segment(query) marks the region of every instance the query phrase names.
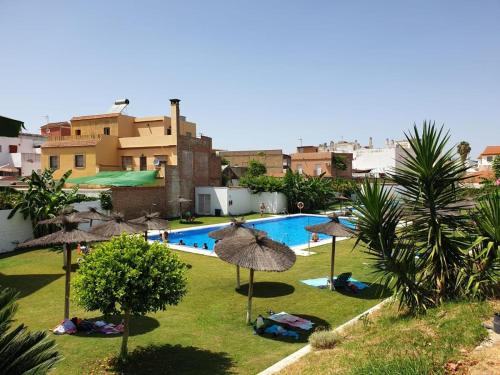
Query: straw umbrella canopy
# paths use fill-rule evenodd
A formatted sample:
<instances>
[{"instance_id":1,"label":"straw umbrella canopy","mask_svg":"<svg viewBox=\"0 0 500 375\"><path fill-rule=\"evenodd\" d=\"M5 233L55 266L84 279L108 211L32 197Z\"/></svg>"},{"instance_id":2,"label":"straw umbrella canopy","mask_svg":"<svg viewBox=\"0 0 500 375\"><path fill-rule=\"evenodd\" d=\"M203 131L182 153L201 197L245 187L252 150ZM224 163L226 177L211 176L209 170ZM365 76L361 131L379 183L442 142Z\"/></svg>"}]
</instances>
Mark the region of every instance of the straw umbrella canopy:
<instances>
[{"instance_id":1,"label":"straw umbrella canopy","mask_svg":"<svg viewBox=\"0 0 500 375\"><path fill-rule=\"evenodd\" d=\"M184 198L180 196L179 196L175 199L168 202L171 203L177 203L179 204L179 208L180 218L182 221L182 203L187 203L193 201L190 199Z\"/></svg>"},{"instance_id":2,"label":"straw umbrella canopy","mask_svg":"<svg viewBox=\"0 0 500 375\"><path fill-rule=\"evenodd\" d=\"M328 222L305 227L306 230L313 233L320 233L332 236L331 262L330 271L330 288L333 292L334 288L334 269L335 257L336 241L336 237L353 237L355 233L351 230L341 224L340 223L337 215L332 215L328 217L331 219Z\"/></svg>"},{"instance_id":3,"label":"straw umbrella canopy","mask_svg":"<svg viewBox=\"0 0 500 375\"><path fill-rule=\"evenodd\" d=\"M147 213L140 217L129 221L130 223L146 225L145 238L147 241L147 230L163 230L169 228L169 221L164 219L159 218L160 214L158 211L153 213Z\"/></svg>"},{"instance_id":4,"label":"straw umbrella canopy","mask_svg":"<svg viewBox=\"0 0 500 375\"><path fill-rule=\"evenodd\" d=\"M75 217L73 213L69 215L61 215L52 219L45 220L44 223L53 224L58 224L62 225L62 229L54 233L19 244L17 248L21 249L26 248L40 248L54 246L63 246L63 252L66 258L65 293L64 319L69 319L70 284L71 274L71 248L67 245L75 245L83 242L88 243L104 241L105 238L77 229L79 223L86 222L83 219Z\"/></svg>"},{"instance_id":5,"label":"straw umbrella canopy","mask_svg":"<svg viewBox=\"0 0 500 375\"><path fill-rule=\"evenodd\" d=\"M288 246L272 240L261 234L248 231L238 231L235 235L229 236L218 242L215 247L215 252L219 258L231 264L250 269L246 322L250 325L251 319L251 313L253 289L254 271L281 272L285 271L292 267L296 260L296 254Z\"/></svg>"},{"instance_id":6,"label":"straw umbrella canopy","mask_svg":"<svg viewBox=\"0 0 500 375\"><path fill-rule=\"evenodd\" d=\"M242 232L249 232L256 235L266 236L267 234L266 232L251 228L245 227L245 220L242 216L242 218L232 218L231 224L220 229L215 231L209 232L208 235L209 237L219 241L227 237L234 236L232 235L242 234ZM238 290L240 287L240 269L239 265L236 265L236 286Z\"/></svg>"},{"instance_id":7,"label":"straw umbrella canopy","mask_svg":"<svg viewBox=\"0 0 500 375\"><path fill-rule=\"evenodd\" d=\"M75 216L79 218L85 219L90 221L90 222L89 226L92 227L92 223L94 219L95 220L106 221L111 220L111 217L100 212L95 208L93 207L89 207L88 211L78 212L75 213Z\"/></svg>"},{"instance_id":8,"label":"straw umbrella canopy","mask_svg":"<svg viewBox=\"0 0 500 375\"><path fill-rule=\"evenodd\" d=\"M103 223L92 228L89 232L96 235L106 238L110 238L114 236L118 236L123 233L134 234L142 233L147 230L147 226L144 224L139 224L130 222L125 220L123 215L119 213L114 213L111 217L111 219Z\"/></svg>"}]
</instances>

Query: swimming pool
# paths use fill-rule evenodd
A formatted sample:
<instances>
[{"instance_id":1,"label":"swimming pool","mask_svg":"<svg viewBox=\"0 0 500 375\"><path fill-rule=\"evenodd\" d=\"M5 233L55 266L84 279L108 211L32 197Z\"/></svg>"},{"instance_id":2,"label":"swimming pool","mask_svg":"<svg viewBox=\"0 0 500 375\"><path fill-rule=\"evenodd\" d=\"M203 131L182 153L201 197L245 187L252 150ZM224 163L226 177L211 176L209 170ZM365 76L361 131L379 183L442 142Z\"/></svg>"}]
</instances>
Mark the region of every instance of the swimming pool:
<instances>
[{"instance_id":1,"label":"swimming pool","mask_svg":"<svg viewBox=\"0 0 500 375\"><path fill-rule=\"evenodd\" d=\"M245 226L265 231L270 238L276 241L284 243L290 247L307 244L310 239L311 233L305 230L305 226L323 223L329 220L327 216L305 215L293 215L284 217L270 218L258 220L253 220L246 223ZM185 246L194 247L195 243L200 250L206 244L209 252L213 250L216 241L209 237L208 233L231 224L225 224L206 227L174 231L169 234L169 243L178 245L181 239ZM339 218L340 222L350 228L354 229L356 225L352 222L345 218ZM160 235L150 235L147 237L151 240L161 241ZM331 237L319 233L320 240L328 239Z\"/></svg>"}]
</instances>

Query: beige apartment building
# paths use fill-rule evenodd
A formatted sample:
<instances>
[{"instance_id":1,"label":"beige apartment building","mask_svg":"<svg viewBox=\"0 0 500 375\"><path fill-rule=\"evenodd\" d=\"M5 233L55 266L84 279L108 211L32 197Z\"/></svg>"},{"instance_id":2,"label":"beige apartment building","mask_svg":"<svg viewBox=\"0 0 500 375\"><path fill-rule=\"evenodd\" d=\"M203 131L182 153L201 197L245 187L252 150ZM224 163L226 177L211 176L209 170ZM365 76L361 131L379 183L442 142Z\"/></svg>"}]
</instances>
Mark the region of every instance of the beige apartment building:
<instances>
[{"instance_id":1,"label":"beige apartment building","mask_svg":"<svg viewBox=\"0 0 500 375\"><path fill-rule=\"evenodd\" d=\"M259 161L265 165L269 176L282 177L288 168L290 168L290 156L283 153L281 149L276 149L272 150L253 150L231 151L219 151L219 156L228 161L230 166L235 167L248 167L250 161L253 160Z\"/></svg>"},{"instance_id":2,"label":"beige apartment building","mask_svg":"<svg viewBox=\"0 0 500 375\"><path fill-rule=\"evenodd\" d=\"M318 176L324 173L326 177L343 178L348 179L352 179L352 163L353 157L352 153L341 153L325 151L318 151L318 147L314 146L301 146L297 148L297 153L291 154L291 169L295 172L312 176Z\"/></svg>"}]
</instances>

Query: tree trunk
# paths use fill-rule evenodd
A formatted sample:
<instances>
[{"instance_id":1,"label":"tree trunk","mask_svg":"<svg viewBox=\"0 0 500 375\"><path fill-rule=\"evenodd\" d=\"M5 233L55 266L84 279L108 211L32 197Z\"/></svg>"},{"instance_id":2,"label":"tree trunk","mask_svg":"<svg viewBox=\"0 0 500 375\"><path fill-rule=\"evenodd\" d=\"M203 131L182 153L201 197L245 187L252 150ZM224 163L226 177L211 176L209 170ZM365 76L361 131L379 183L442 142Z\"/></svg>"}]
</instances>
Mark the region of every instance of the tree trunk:
<instances>
[{"instance_id":1,"label":"tree trunk","mask_svg":"<svg viewBox=\"0 0 500 375\"><path fill-rule=\"evenodd\" d=\"M128 341L129 335L130 313L130 309L129 311L128 309L124 311L124 325L122 338L122 342L120 354L120 358L121 360L125 360L128 354Z\"/></svg>"},{"instance_id":2,"label":"tree trunk","mask_svg":"<svg viewBox=\"0 0 500 375\"><path fill-rule=\"evenodd\" d=\"M239 289L240 289L240 268L237 264L236 269L236 288Z\"/></svg>"},{"instance_id":3,"label":"tree trunk","mask_svg":"<svg viewBox=\"0 0 500 375\"><path fill-rule=\"evenodd\" d=\"M246 322L247 324L251 324L251 316L252 302L253 288L254 270L252 269L250 269L249 285L248 294L248 300L247 313Z\"/></svg>"},{"instance_id":4,"label":"tree trunk","mask_svg":"<svg viewBox=\"0 0 500 375\"><path fill-rule=\"evenodd\" d=\"M66 266L65 264L66 269L65 292L65 298L64 315L64 319L69 319L69 315L70 295L70 290L71 268L71 251L70 247L66 244L64 244L63 247L63 253L66 254Z\"/></svg>"},{"instance_id":5,"label":"tree trunk","mask_svg":"<svg viewBox=\"0 0 500 375\"><path fill-rule=\"evenodd\" d=\"M334 285L334 271L335 255L336 241L336 237L334 236L332 236L332 241L331 258L330 277L330 290L333 291L335 290Z\"/></svg>"}]
</instances>

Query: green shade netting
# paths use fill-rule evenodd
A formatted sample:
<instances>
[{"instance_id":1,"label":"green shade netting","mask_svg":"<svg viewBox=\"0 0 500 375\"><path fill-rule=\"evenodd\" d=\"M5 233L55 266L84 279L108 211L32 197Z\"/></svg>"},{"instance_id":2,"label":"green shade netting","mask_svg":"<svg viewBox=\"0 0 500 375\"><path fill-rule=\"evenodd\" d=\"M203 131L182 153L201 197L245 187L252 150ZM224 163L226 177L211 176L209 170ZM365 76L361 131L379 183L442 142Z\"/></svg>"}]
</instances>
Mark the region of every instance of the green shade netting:
<instances>
[{"instance_id":1,"label":"green shade netting","mask_svg":"<svg viewBox=\"0 0 500 375\"><path fill-rule=\"evenodd\" d=\"M9 137L17 137L22 128L23 130L24 128L24 123L21 121L16 120L1 116L0 117L0 136Z\"/></svg>"},{"instance_id":2,"label":"green shade netting","mask_svg":"<svg viewBox=\"0 0 500 375\"><path fill-rule=\"evenodd\" d=\"M100 172L93 176L87 176L68 179L68 183L79 184L97 185L108 186L132 186L155 185L158 183L156 177L157 171L109 171L105 172Z\"/></svg>"}]
</instances>

